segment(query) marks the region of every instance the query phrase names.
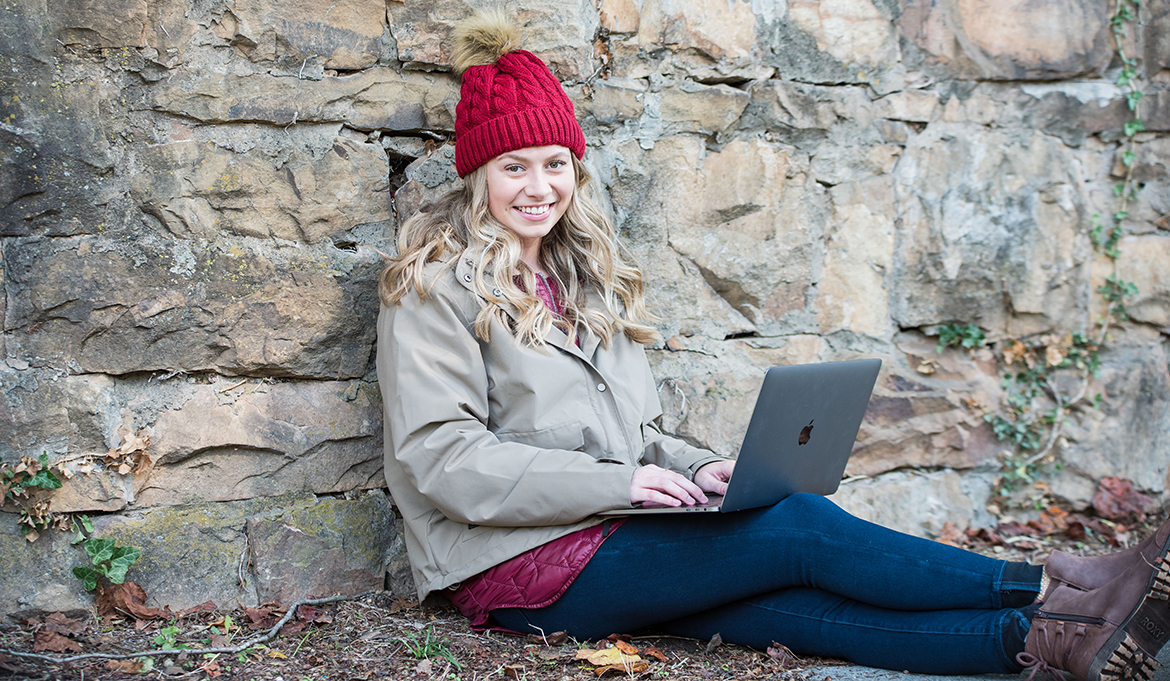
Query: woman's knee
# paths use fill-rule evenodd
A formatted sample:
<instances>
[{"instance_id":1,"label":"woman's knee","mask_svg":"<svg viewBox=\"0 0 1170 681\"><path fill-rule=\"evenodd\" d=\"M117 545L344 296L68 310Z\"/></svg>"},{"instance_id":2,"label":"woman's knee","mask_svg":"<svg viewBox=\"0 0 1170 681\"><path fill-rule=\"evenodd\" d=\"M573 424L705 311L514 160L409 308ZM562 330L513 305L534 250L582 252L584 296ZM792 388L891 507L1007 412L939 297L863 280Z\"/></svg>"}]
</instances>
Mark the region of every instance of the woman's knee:
<instances>
[{"instance_id":1,"label":"woman's knee","mask_svg":"<svg viewBox=\"0 0 1170 681\"><path fill-rule=\"evenodd\" d=\"M848 514L826 497L817 494L805 493L797 493L789 496L777 504L774 509L795 517L802 516L808 518L825 518L838 517Z\"/></svg>"}]
</instances>

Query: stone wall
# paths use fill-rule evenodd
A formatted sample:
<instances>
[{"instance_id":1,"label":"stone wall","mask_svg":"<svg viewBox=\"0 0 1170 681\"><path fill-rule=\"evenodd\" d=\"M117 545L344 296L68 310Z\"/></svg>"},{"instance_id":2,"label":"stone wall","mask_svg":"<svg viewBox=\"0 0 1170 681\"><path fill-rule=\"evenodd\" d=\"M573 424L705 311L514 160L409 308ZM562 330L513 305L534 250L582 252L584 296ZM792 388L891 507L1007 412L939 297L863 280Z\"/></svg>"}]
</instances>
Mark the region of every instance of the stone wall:
<instances>
[{"instance_id":1,"label":"stone wall","mask_svg":"<svg viewBox=\"0 0 1170 681\"><path fill-rule=\"evenodd\" d=\"M381 474L381 399L373 370L376 276L402 218L455 183L451 142L458 85L449 72L452 27L472 10L463 0L318 3L301 0L26 0L0 8L0 246L2 258L0 458L48 453L53 460L105 452L137 434L150 435L148 471L122 474L113 466L74 476L53 500L54 510L94 513L99 533L145 549L132 574L158 603L183 608L210 599L223 606L381 586L410 590L400 541ZM669 431L719 452L735 453L766 366L876 355L885 363L839 502L852 511L930 537L949 519L960 527L994 523L986 509L1001 448L982 416L999 406L1001 368L993 351L934 350L938 324L974 321L993 341L1029 334L1086 330L1101 315L1094 289L1109 271L1087 236L1092 215L1114 212L1121 124L1127 119L1109 25L1110 4L1085 0L823 0L522 0L507 6L529 30L528 47L552 65L573 99L590 144L587 157L623 235L643 264L666 343L651 352ZM1148 492L1165 493L1170 433L1170 8L1153 1L1130 36L1146 84L1137 176L1145 184L1125 224L1120 267L1139 287L1130 322L1114 329L1092 392L1104 396L1100 408L1075 410L1058 449L1063 468L1047 481L1053 497L1084 506L1102 475L1127 476ZM0 517L0 610L65 609L88 603L68 569L82 558L60 535L25 543L10 505Z\"/></svg>"}]
</instances>

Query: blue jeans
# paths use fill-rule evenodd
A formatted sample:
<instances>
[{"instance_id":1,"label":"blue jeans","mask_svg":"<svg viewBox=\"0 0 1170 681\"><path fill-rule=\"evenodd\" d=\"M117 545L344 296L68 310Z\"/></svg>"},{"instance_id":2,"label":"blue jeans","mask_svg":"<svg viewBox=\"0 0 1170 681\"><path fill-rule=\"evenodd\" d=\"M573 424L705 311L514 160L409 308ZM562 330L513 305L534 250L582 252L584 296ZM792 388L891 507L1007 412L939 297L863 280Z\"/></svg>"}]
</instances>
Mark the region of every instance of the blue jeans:
<instances>
[{"instance_id":1,"label":"blue jeans","mask_svg":"<svg viewBox=\"0 0 1170 681\"><path fill-rule=\"evenodd\" d=\"M634 516L612 534L559 601L540 609L499 609L491 614L499 624L519 632L566 631L579 639L594 639L651 626L664 632L704 639L719 633L724 641L763 649L776 640L798 653L839 658L870 666L935 674L1012 673L1020 670L1013 657L1022 649L1029 620L1018 608L1030 602L1039 590L1040 568L1001 561L901 533L855 518L822 497L798 493L772 507L728 514Z\"/></svg>"}]
</instances>

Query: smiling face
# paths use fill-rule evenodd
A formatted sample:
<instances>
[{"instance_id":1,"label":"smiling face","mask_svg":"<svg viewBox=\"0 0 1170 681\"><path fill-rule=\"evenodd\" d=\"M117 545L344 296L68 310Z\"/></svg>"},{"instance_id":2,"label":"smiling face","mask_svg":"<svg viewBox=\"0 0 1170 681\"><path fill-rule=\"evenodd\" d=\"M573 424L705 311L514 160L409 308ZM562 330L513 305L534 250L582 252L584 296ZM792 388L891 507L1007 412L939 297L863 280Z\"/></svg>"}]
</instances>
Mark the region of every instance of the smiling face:
<instances>
[{"instance_id":1,"label":"smiling face","mask_svg":"<svg viewBox=\"0 0 1170 681\"><path fill-rule=\"evenodd\" d=\"M572 198L576 183L571 151L565 147L554 145L521 149L502 154L484 164L488 189L489 209L493 217L521 239L523 243L523 261L539 272L539 252L541 239L549 233L566 211Z\"/></svg>"}]
</instances>

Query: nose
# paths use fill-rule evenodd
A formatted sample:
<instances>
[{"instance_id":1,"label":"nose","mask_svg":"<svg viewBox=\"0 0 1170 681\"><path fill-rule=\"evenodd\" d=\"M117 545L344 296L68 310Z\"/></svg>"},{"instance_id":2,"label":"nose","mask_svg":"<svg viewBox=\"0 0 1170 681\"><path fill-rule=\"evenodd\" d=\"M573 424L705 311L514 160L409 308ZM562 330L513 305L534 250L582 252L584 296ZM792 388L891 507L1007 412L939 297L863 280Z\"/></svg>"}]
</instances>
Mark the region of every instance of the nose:
<instances>
[{"instance_id":1,"label":"nose","mask_svg":"<svg viewBox=\"0 0 1170 681\"><path fill-rule=\"evenodd\" d=\"M550 185L543 169L536 169L529 174L529 181L526 186L526 194L533 198L546 198L550 192Z\"/></svg>"}]
</instances>

